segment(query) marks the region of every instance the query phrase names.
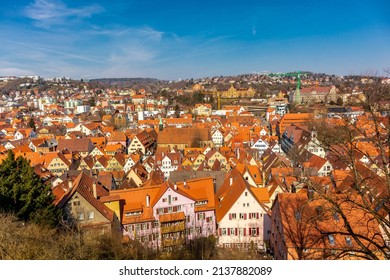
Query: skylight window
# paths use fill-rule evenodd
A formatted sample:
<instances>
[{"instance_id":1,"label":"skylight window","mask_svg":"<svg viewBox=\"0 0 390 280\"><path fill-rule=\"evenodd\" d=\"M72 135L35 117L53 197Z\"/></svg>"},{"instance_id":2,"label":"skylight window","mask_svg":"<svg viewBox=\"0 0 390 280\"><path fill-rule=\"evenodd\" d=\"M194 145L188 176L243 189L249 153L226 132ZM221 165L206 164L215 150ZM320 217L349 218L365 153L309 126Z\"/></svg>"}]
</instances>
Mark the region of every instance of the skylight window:
<instances>
[{"instance_id":1,"label":"skylight window","mask_svg":"<svg viewBox=\"0 0 390 280\"><path fill-rule=\"evenodd\" d=\"M328 235L328 238L330 245L334 246L335 244L335 240L332 234Z\"/></svg>"},{"instance_id":2,"label":"skylight window","mask_svg":"<svg viewBox=\"0 0 390 280\"><path fill-rule=\"evenodd\" d=\"M352 247L353 243L352 245L352 239L349 237L345 237L346 242L348 246Z\"/></svg>"}]
</instances>

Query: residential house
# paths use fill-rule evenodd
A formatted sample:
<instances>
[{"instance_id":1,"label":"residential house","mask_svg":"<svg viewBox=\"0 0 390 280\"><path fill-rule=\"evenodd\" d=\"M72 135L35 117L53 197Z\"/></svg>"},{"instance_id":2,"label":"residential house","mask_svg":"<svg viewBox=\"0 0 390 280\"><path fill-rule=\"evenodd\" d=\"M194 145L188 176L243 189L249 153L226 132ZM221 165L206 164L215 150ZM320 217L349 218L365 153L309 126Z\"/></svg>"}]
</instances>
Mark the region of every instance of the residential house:
<instances>
[{"instance_id":1,"label":"residential house","mask_svg":"<svg viewBox=\"0 0 390 280\"><path fill-rule=\"evenodd\" d=\"M227 160L225 156L221 154L218 150L212 149L214 150L210 150L205 156L205 160L206 160L209 167L211 168L215 163L217 160L220 164L222 169L223 168L226 168L227 162Z\"/></svg>"},{"instance_id":2,"label":"residential house","mask_svg":"<svg viewBox=\"0 0 390 280\"><path fill-rule=\"evenodd\" d=\"M124 164L123 171L126 173L128 173L133 166L140 160L140 158L139 154L135 153L131 154L130 154L126 161L125 166Z\"/></svg>"},{"instance_id":3,"label":"residential house","mask_svg":"<svg viewBox=\"0 0 390 280\"><path fill-rule=\"evenodd\" d=\"M113 211L106 206L100 200L101 197L108 196L108 190L104 188L104 186L91 177L82 172L75 179L69 178L52 189L55 196L54 204L63 210L63 218L65 222L72 226L76 226L88 234L93 235L109 234L114 235L120 233L120 223L118 218L114 211Z\"/></svg>"},{"instance_id":4,"label":"residential house","mask_svg":"<svg viewBox=\"0 0 390 280\"><path fill-rule=\"evenodd\" d=\"M211 104L195 104L194 109L194 114L197 116L211 116L212 112L212 108Z\"/></svg>"},{"instance_id":5,"label":"residential house","mask_svg":"<svg viewBox=\"0 0 390 280\"><path fill-rule=\"evenodd\" d=\"M332 165L331 165L327 159L325 159L313 154L309 159L309 160L303 163L303 165L305 169L312 168L317 172L320 177L326 176L330 175L330 174L333 169Z\"/></svg>"},{"instance_id":6,"label":"residential house","mask_svg":"<svg viewBox=\"0 0 390 280\"><path fill-rule=\"evenodd\" d=\"M158 166L160 170L164 173L164 177L166 181L169 177L171 173L169 172L176 171L181 164L182 159L181 158L181 154L178 152L173 153L169 153L161 152L162 153L157 153L155 156L155 160L156 166Z\"/></svg>"},{"instance_id":7,"label":"residential house","mask_svg":"<svg viewBox=\"0 0 390 280\"><path fill-rule=\"evenodd\" d=\"M78 153L83 157L85 157L89 155L93 150L95 148L92 143L90 139L91 138L83 138L81 139L59 139L58 143L57 150L61 152L63 151L67 151L71 153Z\"/></svg>"},{"instance_id":8,"label":"residential house","mask_svg":"<svg viewBox=\"0 0 390 280\"><path fill-rule=\"evenodd\" d=\"M266 250L266 243L270 240L271 226L271 222L267 207L263 204L269 202L268 191L266 188L258 188L250 185L236 169L233 169L221 187L217 192L215 205L216 209L216 216L218 227L218 245L227 248L249 248L253 246L258 249Z\"/></svg>"},{"instance_id":9,"label":"residential house","mask_svg":"<svg viewBox=\"0 0 390 280\"><path fill-rule=\"evenodd\" d=\"M133 153L139 151L141 151L143 154L150 153L154 150L154 148L156 140L152 132L143 131L139 133L131 140L131 142L128 147L128 154Z\"/></svg>"},{"instance_id":10,"label":"residential house","mask_svg":"<svg viewBox=\"0 0 390 280\"><path fill-rule=\"evenodd\" d=\"M369 213L362 208L358 206L360 202L351 200L351 196L347 199L342 195L335 195L331 198L340 208L336 208L324 199L318 197L314 192L307 192L289 193L279 193L274 203L272 208L271 251L275 259L284 260L296 260L301 259L322 260L345 259L349 260L364 259L367 257L362 253L362 247L357 243L359 242L379 258L383 260L384 256L374 244L384 244L384 243L377 220ZM353 237L350 230L354 232ZM344 213L343 218L340 213Z\"/></svg>"},{"instance_id":11,"label":"residential house","mask_svg":"<svg viewBox=\"0 0 390 280\"><path fill-rule=\"evenodd\" d=\"M194 147L205 147L212 144L210 133L208 128L187 127L183 128L175 128L169 127L164 129L158 133L158 138L157 143L159 148L166 148L171 147L171 148L175 147L180 150L184 150L185 148Z\"/></svg>"},{"instance_id":12,"label":"residential house","mask_svg":"<svg viewBox=\"0 0 390 280\"><path fill-rule=\"evenodd\" d=\"M66 155L59 152L49 152L51 153L46 153L41 157L44 157L44 167L50 171L52 173L58 176L60 176L69 170L72 163L72 160L71 155L68 154Z\"/></svg>"},{"instance_id":13,"label":"residential house","mask_svg":"<svg viewBox=\"0 0 390 280\"><path fill-rule=\"evenodd\" d=\"M224 136L222 132L218 129L214 131L211 135L212 142L213 142L215 146L219 147L223 145L224 141Z\"/></svg>"}]
</instances>

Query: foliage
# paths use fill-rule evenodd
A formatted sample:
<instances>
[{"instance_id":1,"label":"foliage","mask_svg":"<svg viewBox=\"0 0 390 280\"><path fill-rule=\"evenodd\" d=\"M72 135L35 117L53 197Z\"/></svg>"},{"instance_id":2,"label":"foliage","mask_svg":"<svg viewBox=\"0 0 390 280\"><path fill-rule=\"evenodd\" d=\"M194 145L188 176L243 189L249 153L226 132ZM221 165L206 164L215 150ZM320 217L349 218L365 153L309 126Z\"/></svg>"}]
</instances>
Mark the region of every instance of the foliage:
<instances>
[{"instance_id":1,"label":"foliage","mask_svg":"<svg viewBox=\"0 0 390 280\"><path fill-rule=\"evenodd\" d=\"M28 126L34 130L35 132L36 128L36 125L33 117L31 117L29 121Z\"/></svg>"},{"instance_id":2,"label":"foliage","mask_svg":"<svg viewBox=\"0 0 390 280\"><path fill-rule=\"evenodd\" d=\"M9 151L7 157L0 165L0 210L7 213L14 213L18 219L25 221L30 221L35 223L50 226L54 226L59 222L60 212L53 204L54 196L51 191L50 185L46 185L36 173L25 158L19 156L16 160L12 151Z\"/></svg>"}]
</instances>

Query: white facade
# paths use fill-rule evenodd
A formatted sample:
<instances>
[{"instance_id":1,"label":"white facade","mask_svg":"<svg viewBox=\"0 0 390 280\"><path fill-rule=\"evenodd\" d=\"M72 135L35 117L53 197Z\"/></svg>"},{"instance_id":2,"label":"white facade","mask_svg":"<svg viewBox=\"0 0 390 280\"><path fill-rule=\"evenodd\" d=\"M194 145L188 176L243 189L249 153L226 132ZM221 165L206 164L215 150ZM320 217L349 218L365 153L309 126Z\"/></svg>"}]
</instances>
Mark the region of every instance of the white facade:
<instances>
[{"instance_id":1,"label":"white facade","mask_svg":"<svg viewBox=\"0 0 390 280\"><path fill-rule=\"evenodd\" d=\"M164 177L166 181L169 178L171 170L172 171L176 171L178 168L179 163L178 160L174 160L177 162L172 162L172 160L166 155L162 160L160 164L157 165L159 166L161 171L164 173Z\"/></svg>"},{"instance_id":2,"label":"white facade","mask_svg":"<svg viewBox=\"0 0 390 280\"><path fill-rule=\"evenodd\" d=\"M260 249L265 249L265 240L270 240L271 220L266 211L257 201L250 191L247 188L240 196L219 223L218 226L219 245L227 248L234 247L247 247L253 244Z\"/></svg>"},{"instance_id":3,"label":"white facade","mask_svg":"<svg viewBox=\"0 0 390 280\"><path fill-rule=\"evenodd\" d=\"M76 113L77 112L79 114L86 113L90 111L90 106L88 105L80 105L78 106L77 107Z\"/></svg>"},{"instance_id":4,"label":"white facade","mask_svg":"<svg viewBox=\"0 0 390 280\"><path fill-rule=\"evenodd\" d=\"M135 163L131 157L129 157L125 164L123 168L124 172L127 173L135 164Z\"/></svg>"},{"instance_id":5,"label":"white facade","mask_svg":"<svg viewBox=\"0 0 390 280\"><path fill-rule=\"evenodd\" d=\"M251 147L251 149L256 149L258 150L260 155L264 153L268 148L269 147L268 143L260 138L260 139L257 140L256 143L254 143Z\"/></svg>"},{"instance_id":6,"label":"white facade","mask_svg":"<svg viewBox=\"0 0 390 280\"><path fill-rule=\"evenodd\" d=\"M222 133L218 130L217 130L212 134L211 139L212 137L212 142L213 142L215 146L222 146L224 139L224 137Z\"/></svg>"},{"instance_id":7,"label":"white facade","mask_svg":"<svg viewBox=\"0 0 390 280\"><path fill-rule=\"evenodd\" d=\"M331 164L327 161L320 169L319 171L318 169L318 175L319 177L323 177L328 176L333 169Z\"/></svg>"}]
</instances>

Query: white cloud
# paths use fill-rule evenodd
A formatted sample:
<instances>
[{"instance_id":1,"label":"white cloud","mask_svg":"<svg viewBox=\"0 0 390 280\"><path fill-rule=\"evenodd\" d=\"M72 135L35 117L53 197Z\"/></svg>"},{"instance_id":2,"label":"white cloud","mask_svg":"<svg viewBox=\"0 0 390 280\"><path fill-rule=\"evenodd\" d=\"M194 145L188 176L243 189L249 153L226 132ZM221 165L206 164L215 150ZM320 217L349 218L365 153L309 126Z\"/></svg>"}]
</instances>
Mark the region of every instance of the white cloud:
<instances>
[{"instance_id":1,"label":"white cloud","mask_svg":"<svg viewBox=\"0 0 390 280\"><path fill-rule=\"evenodd\" d=\"M27 17L36 21L37 25L44 27L48 27L52 25L63 23L65 19L75 19L88 18L97 13L101 13L104 9L100 6L95 4L76 8L72 8L68 7L62 2L58 0L36 0L25 7L23 11L23 15Z\"/></svg>"},{"instance_id":2,"label":"white cloud","mask_svg":"<svg viewBox=\"0 0 390 280\"><path fill-rule=\"evenodd\" d=\"M19 68L11 67L8 67L4 68L0 68L0 76L17 76L32 75L36 75L30 70L23 69Z\"/></svg>"}]
</instances>

